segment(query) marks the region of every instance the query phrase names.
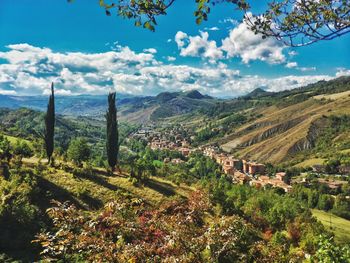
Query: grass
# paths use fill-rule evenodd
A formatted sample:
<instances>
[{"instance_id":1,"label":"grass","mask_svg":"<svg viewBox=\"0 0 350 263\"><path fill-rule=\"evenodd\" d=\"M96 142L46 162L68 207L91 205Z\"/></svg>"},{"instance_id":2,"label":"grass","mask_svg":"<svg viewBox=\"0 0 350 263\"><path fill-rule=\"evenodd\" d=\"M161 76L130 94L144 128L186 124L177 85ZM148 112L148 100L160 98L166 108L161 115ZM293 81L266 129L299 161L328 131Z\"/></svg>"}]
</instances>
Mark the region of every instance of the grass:
<instances>
[{"instance_id":1,"label":"grass","mask_svg":"<svg viewBox=\"0 0 350 263\"><path fill-rule=\"evenodd\" d=\"M20 141L24 141L30 146L32 145L30 141L28 140L23 139L11 136L4 134L3 134L5 137L5 139L6 137L13 146L18 141L22 142Z\"/></svg>"},{"instance_id":2,"label":"grass","mask_svg":"<svg viewBox=\"0 0 350 263\"><path fill-rule=\"evenodd\" d=\"M327 212L319 210L313 209L312 212L315 217L320 221L321 221L326 228L328 230L334 233L335 237L335 240L340 243L346 244L350 243L350 221ZM330 227L330 219L332 224L332 230Z\"/></svg>"},{"instance_id":3,"label":"grass","mask_svg":"<svg viewBox=\"0 0 350 263\"><path fill-rule=\"evenodd\" d=\"M177 185L165 179L151 176L145 185L135 186L126 175L106 176L104 170L96 168L93 174L79 177L75 176L71 173L60 169L48 168L43 173L43 175L38 178L41 183L41 187L45 188L46 191L52 195L47 199L69 200L78 206L87 209L98 209L108 202L115 200L117 195L122 194L127 194L133 198L142 199L153 206L158 204L169 198L176 196L186 197L195 189L185 185ZM23 158L24 163L30 166L34 165L38 160L34 158L29 159Z\"/></svg>"},{"instance_id":4,"label":"grass","mask_svg":"<svg viewBox=\"0 0 350 263\"><path fill-rule=\"evenodd\" d=\"M295 165L295 167L310 167L317 164L320 165L322 165L324 163L325 159L319 158L310 158L312 159L308 159Z\"/></svg>"}]
</instances>

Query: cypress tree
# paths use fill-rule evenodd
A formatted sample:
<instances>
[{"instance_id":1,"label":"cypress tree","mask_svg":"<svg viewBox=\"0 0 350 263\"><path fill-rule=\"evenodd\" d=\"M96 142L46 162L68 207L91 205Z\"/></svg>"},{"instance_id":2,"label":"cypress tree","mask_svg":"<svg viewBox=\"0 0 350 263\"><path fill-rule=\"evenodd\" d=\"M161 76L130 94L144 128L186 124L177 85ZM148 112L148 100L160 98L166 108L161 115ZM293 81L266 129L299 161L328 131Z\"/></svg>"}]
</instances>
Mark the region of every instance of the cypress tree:
<instances>
[{"instance_id":1,"label":"cypress tree","mask_svg":"<svg viewBox=\"0 0 350 263\"><path fill-rule=\"evenodd\" d=\"M111 167L114 172L115 166L116 166L118 161L119 145L119 141L118 126L117 117L116 98L116 94L115 92L108 94L108 110L106 114L107 128L107 140L106 145L108 161L109 166Z\"/></svg>"},{"instance_id":2,"label":"cypress tree","mask_svg":"<svg viewBox=\"0 0 350 263\"><path fill-rule=\"evenodd\" d=\"M54 93L54 85L52 82L51 87L51 95L50 95L48 104L47 108L47 112L45 118L45 132L44 136L46 153L47 155L49 165L50 164L52 164L52 156L54 148L54 136L55 118L55 114Z\"/></svg>"}]
</instances>

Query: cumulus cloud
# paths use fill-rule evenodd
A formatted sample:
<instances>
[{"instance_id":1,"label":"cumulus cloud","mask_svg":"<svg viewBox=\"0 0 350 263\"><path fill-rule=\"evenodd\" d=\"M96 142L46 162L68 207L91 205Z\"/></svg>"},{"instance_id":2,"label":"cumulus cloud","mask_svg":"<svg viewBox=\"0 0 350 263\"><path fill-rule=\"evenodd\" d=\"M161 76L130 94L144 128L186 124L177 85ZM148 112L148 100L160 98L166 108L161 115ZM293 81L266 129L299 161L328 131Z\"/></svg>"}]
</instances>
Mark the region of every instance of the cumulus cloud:
<instances>
[{"instance_id":1,"label":"cumulus cloud","mask_svg":"<svg viewBox=\"0 0 350 263\"><path fill-rule=\"evenodd\" d=\"M175 40L180 50L180 56L200 57L207 59L212 63L224 58L224 52L226 58L240 57L245 65L252 61L257 60L264 61L270 64L280 64L285 62L286 58L283 52L286 47L274 38L269 38L263 39L260 34L255 34L250 30L245 22L242 22L236 27L230 30L229 36L221 40L221 46L217 45L216 41L210 40L208 32L200 32L200 35L194 36L189 36L185 33L181 31L176 33Z\"/></svg>"},{"instance_id":2,"label":"cumulus cloud","mask_svg":"<svg viewBox=\"0 0 350 263\"><path fill-rule=\"evenodd\" d=\"M270 64L279 64L284 62L286 58L283 52L285 46L284 46L274 38L270 38L262 39L261 34L254 34L248 27L244 21L243 23L239 24L236 28L232 29L228 37L222 40L222 48L227 54L227 58L236 57L240 57L244 63L248 63L253 60L259 60L268 62Z\"/></svg>"},{"instance_id":3,"label":"cumulus cloud","mask_svg":"<svg viewBox=\"0 0 350 263\"><path fill-rule=\"evenodd\" d=\"M194 57L202 57L208 59L211 63L215 63L219 59L223 58L223 52L217 47L216 42L212 40L208 40L209 36L208 32L200 32L200 36L187 36L187 34L181 34L177 35L176 41L181 49L180 55L185 57L189 56ZM188 44L185 48L185 39L188 40Z\"/></svg>"},{"instance_id":4,"label":"cumulus cloud","mask_svg":"<svg viewBox=\"0 0 350 263\"><path fill-rule=\"evenodd\" d=\"M309 84L323 79L328 80L334 76L322 75L296 76L286 76L278 78L266 78L255 75L242 75L239 70L230 68L225 64L219 61L214 66L210 64L202 67L197 67L186 65L176 65L164 63L156 59L152 53L146 52L138 53L127 47L118 47L117 51L100 53L64 52L56 52L47 48L35 47L27 44L8 45L8 50L0 53L0 59L6 61L0 65L0 94L17 95L31 95L48 94L51 82L55 82L56 93L62 95L93 94L106 94L109 90L137 95L152 95L166 91L191 90L195 89L214 96L231 97L242 95L258 87L264 86L267 90L276 91L294 88ZM210 46L207 34L202 34L199 41L205 47L203 51L209 54ZM348 69L339 69L336 76L350 74ZM175 57L166 57L169 62L173 61ZM207 55L215 57L220 55ZM187 52L192 52L190 48Z\"/></svg>"}]
</instances>

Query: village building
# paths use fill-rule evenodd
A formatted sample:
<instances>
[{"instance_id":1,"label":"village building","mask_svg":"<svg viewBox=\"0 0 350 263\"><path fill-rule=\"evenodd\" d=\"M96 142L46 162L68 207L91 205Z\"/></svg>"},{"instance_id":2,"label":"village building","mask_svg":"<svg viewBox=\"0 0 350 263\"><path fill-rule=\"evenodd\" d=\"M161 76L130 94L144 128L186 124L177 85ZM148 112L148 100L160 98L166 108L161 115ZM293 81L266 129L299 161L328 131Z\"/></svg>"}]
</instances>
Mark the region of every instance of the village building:
<instances>
[{"instance_id":1,"label":"village building","mask_svg":"<svg viewBox=\"0 0 350 263\"><path fill-rule=\"evenodd\" d=\"M235 171L232 178L234 182L238 183L239 184L244 184L248 183L251 179L250 177L243 173L239 171Z\"/></svg>"},{"instance_id":2,"label":"village building","mask_svg":"<svg viewBox=\"0 0 350 263\"><path fill-rule=\"evenodd\" d=\"M275 178L281 181L286 182L287 180L287 176L285 175L288 175L284 172L278 172L280 173L276 173L275 177L277 177Z\"/></svg>"},{"instance_id":3,"label":"village building","mask_svg":"<svg viewBox=\"0 0 350 263\"><path fill-rule=\"evenodd\" d=\"M265 170L265 166L264 164L254 163L249 163L249 168L248 173L252 175L259 174L264 174L266 169Z\"/></svg>"},{"instance_id":4,"label":"village building","mask_svg":"<svg viewBox=\"0 0 350 263\"><path fill-rule=\"evenodd\" d=\"M203 152L204 155L212 159L215 159L217 151L212 147L208 147L204 149Z\"/></svg>"},{"instance_id":5,"label":"village building","mask_svg":"<svg viewBox=\"0 0 350 263\"><path fill-rule=\"evenodd\" d=\"M218 154L220 155L216 155L216 162L221 165L224 165L225 162L227 158L228 157L224 154Z\"/></svg>"},{"instance_id":6,"label":"village building","mask_svg":"<svg viewBox=\"0 0 350 263\"><path fill-rule=\"evenodd\" d=\"M238 170L242 169L241 168L241 162L242 164L241 160L233 158L234 157L229 157L227 158L226 158L223 165L226 166L232 167Z\"/></svg>"},{"instance_id":7,"label":"village building","mask_svg":"<svg viewBox=\"0 0 350 263\"><path fill-rule=\"evenodd\" d=\"M244 173L248 173L249 171L249 162L246 160L242 160L243 171Z\"/></svg>"},{"instance_id":8,"label":"village building","mask_svg":"<svg viewBox=\"0 0 350 263\"><path fill-rule=\"evenodd\" d=\"M255 175L256 174L264 174L266 170L266 168L264 164L257 163L253 162L250 162L246 160L242 160L243 172L247 174Z\"/></svg>"},{"instance_id":9,"label":"village building","mask_svg":"<svg viewBox=\"0 0 350 263\"><path fill-rule=\"evenodd\" d=\"M235 168L229 165L224 165L223 168L224 173L227 175L233 175L236 170L235 169Z\"/></svg>"},{"instance_id":10,"label":"village building","mask_svg":"<svg viewBox=\"0 0 350 263\"><path fill-rule=\"evenodd\" d=\"M349 183L346 181L336 180L332 180L321 178L319 178L318 181L320 183L326 184L330 189L337 190L341 188L342 186L343 185Z\"/></svg>"},{"instance_id":11,"label":"village building","mask_svg":"<svg viewBox=\"0 0 350 263\"><path fill-rule=\"evenodd\" d=\"M269 176L263 175L261 176L259 176L257 180L252 180L250 183L251 186L254 186L259 188L268 186L269 185L272 187L276 187L281 188L287 193L291 191L292 190L292 186L289 185L282 181L280 175L279 178L275 177L276 178L270 178Z\"/></svg>"}]
</instances>

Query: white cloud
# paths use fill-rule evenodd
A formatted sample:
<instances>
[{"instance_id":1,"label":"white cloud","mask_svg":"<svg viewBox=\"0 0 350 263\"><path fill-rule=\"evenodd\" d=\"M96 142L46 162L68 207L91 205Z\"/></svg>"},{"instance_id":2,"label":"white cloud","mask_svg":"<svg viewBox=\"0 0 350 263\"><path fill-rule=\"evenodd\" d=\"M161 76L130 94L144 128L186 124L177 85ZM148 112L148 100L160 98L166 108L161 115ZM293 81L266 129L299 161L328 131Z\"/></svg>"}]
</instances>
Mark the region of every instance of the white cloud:
<instances>
[{"instance_id":1,"label":"white cloud","mask_svg":"<svg viewBox=\"0 0 350 263\"><path fill-rule=\"evenodd\" d=\"M200 32L200 35L196 36L189 36L185 33L181 31L176 33L175 40L180 50L180 56L197 57L201 57L209 60L209 62L213 63L224 58L224 53L226 54L226 58L240 57L245 65L251 61L258 60L264 61L270 64L280 64L285 62L286 58L283 52L286 47L274 38L269 38L263 39L260 34L254 34L248 27L244 21L235 28L230 31L229 36L222 40L221 46L217 45L216 41L209 40L209 34L206 32Z\"/></svg>"},{"instance_id":2,"label":"white cloud","mask_svg":"<svg viewBox=\"0 0 350 263\"><path fill-rule=\"evenodd\" d=\"M154 48L147 48L149 49L144 49L143 52L154 54L158 53L156 52L158 51Z\"/></svg>"},{"instance_id":3,"label":"white cloud","mask_svg":"<svg viewBox=\"0 0 350 263\"><path fill-rule=\"evenodd\" d=\"M172 62L176 60L176 57L170 56L168 56L167 59L169 62Z\"/></svg>"},{"instance_id":4,"label":"white cloud","mask_svg":"<svg viewBox=\"0 0 350 263\"><path fill-rule=\"evenodd\" d=\"M293 57L297 55L298 53L296 51L292 50L293 51L289 51L288 54L290 57Z\"/></svg>"},{"instance_id":5,"label":"white cloud","mask_svg":"<svg viewBox=\"0 0 350 263\"><path fill-rule=\"evenodd\" d=\"M296 68L298 66L297 62L290 62L288 63L287 63L285 67L288 68Z\"/></svg>"},{"instance_id":6,"label":"white cloud","mask_svg":"<svg viewBox=\"0 0 350 263\"><path fill-rule=\"evenodd\" d=\"M236 27L237 28L232 29L228 37L222 40L222 49L227 53L227 58L234 57L240 57L244 63L248 63L253 60L259 60L268 62L270 64L279 64L285 62L285 56L283 53L284 47L280 42L273 38L262 39L262 36L259 34L254 34L248 27L244 21Z\"/></svg>"},{"instance_id":7,"label":"white cloud","mask_svg":"<svg viewBox=\"0 0 350 263\"><path fill-rule=\"evenodd\" d=\"M17 94L15 90L4 90L0 89L0 95L16 95Z\"/></svg>"},{"instance_id":8,"label":"white cloud","mask_svg":"<svg viewBox=\"0 0 350 263\"><path fill-rule=\"evenodd\" d=\"M219 23L223 24L227 24L228 22L228 24L235 25L235 26L239 24L238 20L237 20L230 18L226 18L224 19L219 21Z\"/></svg>"},{"instance_id":9,"label":"white cloud","mask_svg":"<svg viewBox=\"0 0 350 263\"><path fill-rule=\"evenodd\" d=\"M299 70L303 72L312 71L316 71L316 67L298 67L298 71Z\"/></svg>"},{"instance_id":10,"label":"white cloud","mask_svg":"<svg viewBox=\"0 0 350 263\"><path fill-rule=\"evenodd\" d=\"M291 68L299 70L303 72L312 71L316 71L316 67L299 67L297 62L290 62L286 64L285 67L288 68L293 69Z\"/></svg>"},{"instance_id":11,"label":"white cloud","mask_svg":"<svg viewBox=\"0 0 350 263\"><path fill-rule=\"evenodd\" d=\"M185 33L181 31L178 31L175 36L175 41L177 44L179 48L181 48L185 45L185 41L184 40L188 38L188 35Z\"/></svg>"},{"instance_id":12,"label":"white cloud","mask_svg":"<svg viewBox=\"0 0 350 263\"><path fill-rule=\"evenodd\" d=\"M350 76L350 69L342 68L337 68L336 77L349 76Z\"/></svg>"},{"instance_id":13,"label":"white cloud","mask_svg":"<svg viewBox=\"0 0 350 263\"><path fill-rule=\"evenodd\" d=\"M127 47L118 47L117 51L99 53L66 52L66 53L55 52L50 49L31 46L27 44L10 45L8 51L0 52L0 59L4 59L5 63L0 64L0 94L23 95L29 95L48 94L51 82L55 82L56 93L62 95L91 94L106 94L110 90L138 95L152 95L166 91L191 90L196 89L204 93L216 96L232 97L245 94L255 88L263 86L272 91L277 91L299 87L323 79L327 80L335 77L327 75L287 76L276 78L267 78L255 75L242 75L239 70L233 69L219 61L213 66L197 67L186 65L165 64L155 59L152 53L137 53ZM203 34L198 41L205 47L203 53L207 52L211 48L206 34ZM338 69L337 76L350 74L350 69ZM174 57L168 56L168 61L173 61ZM215 58L217 55L207 55ZM189 48L188 52L192 52Z\"/></svg>"},{"instance_id":14,"label":"white cloud","mask_svg":"<svg viewBox=\"0 0 350 263\"><path fill-rule=\"evenodd\" d=\"M223 58L223 52L217 47L216 42L212 40L208 40L209 36L208 32L200 32L200 36L188 36L180 31L177 33L175 38L179 48L180 48L180 55L186 57L190 56L191 57L201 57L209 60L209 62L214 63L218 60ZM185 39L189 43L185 47Z\"/></svg>"},{"instance_id":15,"label":"white cloud","mask_svg":"<svg viewBox=\"0 0 350 263\"><path fill-rule=\"evenodd\" d=\"M212 27L208 28L209 27L204 28L204 30L209 31L217 31L221 30L217 27L216 26Z\"/></svg>"}]
</instances>

